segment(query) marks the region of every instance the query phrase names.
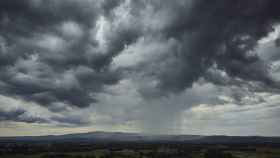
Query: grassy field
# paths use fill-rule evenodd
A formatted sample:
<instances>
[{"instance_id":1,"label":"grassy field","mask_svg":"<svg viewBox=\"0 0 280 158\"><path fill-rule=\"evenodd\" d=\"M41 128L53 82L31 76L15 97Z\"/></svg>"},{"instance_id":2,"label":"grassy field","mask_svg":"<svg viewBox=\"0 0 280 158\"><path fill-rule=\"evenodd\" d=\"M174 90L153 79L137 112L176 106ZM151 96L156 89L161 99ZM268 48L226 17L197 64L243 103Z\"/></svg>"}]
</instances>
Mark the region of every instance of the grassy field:
<instances>
[{"instance_id":1,"label":"grassy field","mask_svg":"<svg viewBox=\"0 0 280 158\"><path fill-rule=\"evenodd\" d=\"M212 156L207 155L208 150L202 150L198 152L178 153L178 151L174 150L165 149L165 150L137 150L138 151L128 149L124 149L117 151L111 151L106 149L102 150L96 150L84 152L65 152L57 153L51 152L36 154L22 154L12 155L14 154L0 156L2 158L166 158L213 158L268 158L280 158L280 149L261 148L257 148L256 151L247 151L249 152L241 151L234 151L236 150L228 151L224 151L221 153L227 153L223 156L219 155L220 156Z\"/></svg>"}]
</instances>

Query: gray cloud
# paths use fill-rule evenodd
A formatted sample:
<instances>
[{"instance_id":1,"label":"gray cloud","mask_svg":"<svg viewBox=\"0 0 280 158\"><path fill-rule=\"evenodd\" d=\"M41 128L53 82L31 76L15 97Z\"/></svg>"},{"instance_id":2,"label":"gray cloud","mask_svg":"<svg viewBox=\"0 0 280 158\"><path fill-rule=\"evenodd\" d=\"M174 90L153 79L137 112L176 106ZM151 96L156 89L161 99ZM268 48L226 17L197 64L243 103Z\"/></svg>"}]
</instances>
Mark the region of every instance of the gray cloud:
<instances>
[{"instance_id":1,"label":"gray cloud","mask_svg":"<svg viewBox=\"0 0 280 158\"><path fill-rule=\"evenodd\" d=\"M73 127L78 126L78 127L90 125L90 121L86 120L86 119L79 116L63 116L57 117L57 116L55 117L51 117L50 119L58 124L58 126L66 126L71 127L71 126Z\"/></svg>"},{"instance_id":2,"label":"gray cloud","mask_svg":"<svg viewBox=\"0 0 280 158\"><path fill-rule=\"evenodd\" d=\"M159 90L152 90L160 95L171 94L175 92L181 92L190 87L200 78L204 78L218 85L231 86L229 85L253 87L247 85L253 81L257 86L258 91L278 91L279 87L279 81L275 80L271 75L270 65L269 61L264 60L257 54L256 50L260 40L273 31L273 27L277 24L278 18L277 9L273 1L256 1L241 2L243 1L231 2L227 1L223 2L215 1L207 2L202 0L198 1L179 2L181 1L159 3L158 1L132 2L131 6L135 17L142 20L146 23L146 27L143 32L142 37L151 41L140 47L141 40L137 41L134 45L128 47L128 51L139 53L154 43L159 42L158 49L148 51L151 55L145 55L151 58L145 58L146 60L136 64L129 63L126 67L128 71L134 70L150 77L158 82L151 88ZM212 69L225 73L226 77L218 77L216 73L208 73ZM164 51L160 48L162 44L168 46L170 41L173 41L172 46L168 47ZM137 60L137 55L133 56L129 60ZM151 16L151 19L145 19L147 15ZM121 60L118 62L127 62ZM154 27L155 23L158 27Z\"/></svg>"},{"instance_id":3,"label":"gray cloud","mask_svg":"<svg viewBox=\"0 0 280 158\"><path fill-rule=\"evenodd\" d=\"M279 59L277 43L279 37L272 40L273 48L264 46L259 41L275 31L275 26L279 24L280 14L278 7L280 3L274 0L221 1L217 0L211 1L204 0L186 1L151 0L143 1L113 0L87 0L83 1L73 0L32 0L28 1L16 0L12 1L2 0L0 4L0 95L36 103L42 106L47 107L49 111L62 115L50 117L48 121L52 123L89 125L91 120L76 115L66 116L67 107L71 107L73 111L93 105L103 113L112 116L107 118L117 118L127 110L134 114L114 120L112 124L119 122L140 121L144 128L150 129L166 115L154 114L158 111L170 116L163 122L171 126L179 120L182 112L187 109L200 104L214 105L231 103L240 105L265 103L262 96L256 94L262 92L273 94L279 94L280 80L271 68L271 63L275 64ZM106 88L120 85L122 81L131 81L133 90L141 95L132 95L133 99L123 99L115 104L115 100L108 102L99 95L105 93L115 99L115 95L125 96L121 94L113 94ZM22 118L26 111L0 112L0 121L9 120L23 122L45 122L37 118ZM135 115L130 108L126 109L126 104L133 104L136 111ZM166 125L161 123L158 129L163 130ZM224 95L232 101L220 99ZM112 103L117 110L109 110ZM134 103L130 102L137 99Z\"/></svg>"},{"instance_id":4,"label":"gray cloud","mask_svg":"<svg viewBox=\"0 0 280 158\"><path fill-rule=\"evenodd\" d=\"M7 111L0 110L0 121L12 121L17 122L34 123L46 123L49 122L45 119L39 117L35 117L26 115L27 113L28 112L22 109L15 109L17 110Z\"/></svg>"},{"instance_id":5,"label":"gray cloud","mask_svg":"<svg viewBox=\"0 0 280 158\"><path fill-rule=\"evenodd\" d=\"M1 67L0 69L1 73L0 79L3 83L1 86L1 94L8 96L18 96L28 100L37 102L43 105L48 105L58 102L63 102L72 106L85 107L95 102L94 93L102 91L104 85L109 85L116 84L122 75L117 71L111 71L108 67L113 57L121 51L125 45L133 42L138 35L137 30L127 28L114 28L110 36L106 41L108 42L107 47L101 50L96 47L102 47L92 36L91 31L96 28L97 17L101 16L102 12L107 12L114 9L119 4L112 1L105 1L104 3L92 1L85 1L81 2L73 0L69 1L49 1L16 1L12 2L8 1L1 1L0 8L1 21L0 31L2 32L1 41L2 48L0 53ZM57 27L66 27L66 31L62 32L71 34L68 27L72 27L72 32L78 31L84 32L83 37L76 39L72 35L72 39L66 38L60 31Z\"/></svg>"},{"instance_id":6,"label":"gray cloud","mask_svg":"<svg viewBox=\"0 0 280 158\"><path fill-rule=\"evenodd\" d=\"M209 2L203 1L197 1L187 14L182 14L178 8L180 15L173 19L171 25L167 26L162 32L166 38L176 38L180 47L176 50L171 50L174 55L173 60L167 59L165 66L162 70L158 72L157 77L160 81L159 86L162 90L180 91L192 85L199 78L205 76L208 69L215 64L219 70L225 71L230 78L238 78L245 81L261 82L268 87L279 88L279 83L275 82L269 75L269 66L255 54L253 52L258 40L267 35L272 30L272 26L277 23L278 19L277 8L274 7L277 2L271 1L245 1L234 1L236 2L226 1L222 2L218 1L213 1ZM181 6L182 11L187 6ZM162 5L165 7L170 7Z\"/></svg>"}]
</instances>

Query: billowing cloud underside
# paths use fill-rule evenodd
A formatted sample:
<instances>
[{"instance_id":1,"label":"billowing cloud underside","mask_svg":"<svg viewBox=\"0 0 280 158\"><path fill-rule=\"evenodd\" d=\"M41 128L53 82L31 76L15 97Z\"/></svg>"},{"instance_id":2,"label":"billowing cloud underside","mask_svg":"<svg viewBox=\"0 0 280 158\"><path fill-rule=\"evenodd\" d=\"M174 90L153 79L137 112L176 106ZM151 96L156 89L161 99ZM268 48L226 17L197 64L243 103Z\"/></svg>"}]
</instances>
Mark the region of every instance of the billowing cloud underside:
<instances>
[{"instance_id":1,"label":"billowing cloud underside","mask_svg":"<svg viewBox=\"0 0 280 158\"><path fill-rule=\"evenodd\" d=\"M136 82L135 88L144 100L166 97L173 95L177 95L194 87L196 83L203 82L222 87L235 87L236 93L232 96L236 103L241 103L242 96L257 92L263 92L278 94L280 89L279 65L280 55L278 48L279 43L277 26L280 20L279 2L275 0L223 0L188 0L184 1L154 0L137 1L131 0L29 0L1 0L0 5L0 94L7 97L16 98L42 106L52 111L58 112L61 105L82 108L94 106L100 102L97 96L101 93L107 93L106 87L119 85L121 81L129 80ZM34 120L20 117L25 111L19 110L8 112L0 109L0 120L6 120L30 122ZM203 102L213 103L213 99L209 99ZM198 102L190 100L190 105ZM34 122L47 122L45 119ZM265 49L265 46L270 44L269 48ZM261 47L264 51L258 51Z\"/></svg>"}]
</instances>

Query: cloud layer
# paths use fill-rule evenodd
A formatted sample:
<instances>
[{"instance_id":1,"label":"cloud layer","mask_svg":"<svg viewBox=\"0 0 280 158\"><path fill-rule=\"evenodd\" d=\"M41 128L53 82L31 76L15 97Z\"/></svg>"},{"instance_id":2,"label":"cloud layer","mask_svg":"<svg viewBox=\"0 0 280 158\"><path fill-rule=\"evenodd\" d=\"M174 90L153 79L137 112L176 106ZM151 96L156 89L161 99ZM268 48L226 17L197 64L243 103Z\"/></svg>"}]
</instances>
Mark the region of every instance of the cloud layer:
<instances>
[{"instance_id":1,"label":"cloud layer","mask_svg":"<svg viewBox=\"0 0 280 158\"><path fill-rule=\"evenodd\" d=\"M188 1L148 0L143 1L121 0L33 0L27 1L17 0L13 1L3 0L0 4L0 95L14 100L32 104L36 109L22 105L7 111L5 104L0 107L0 121L5 121L61 125L99 125L111 127L118 125L128 127L133 126L143 131L154 132L169 132L181 128L185 111L201 106L236 105L236 108L249 105L270 104L262 95L278 96L280 90L279 33L280 12L278 8L280 2L273 0L223 1L215 0L211 1L203 0ZM46 109L49 113L39 117L30 115L35 111L39 112Z\"/></svg>"}]
</instances>

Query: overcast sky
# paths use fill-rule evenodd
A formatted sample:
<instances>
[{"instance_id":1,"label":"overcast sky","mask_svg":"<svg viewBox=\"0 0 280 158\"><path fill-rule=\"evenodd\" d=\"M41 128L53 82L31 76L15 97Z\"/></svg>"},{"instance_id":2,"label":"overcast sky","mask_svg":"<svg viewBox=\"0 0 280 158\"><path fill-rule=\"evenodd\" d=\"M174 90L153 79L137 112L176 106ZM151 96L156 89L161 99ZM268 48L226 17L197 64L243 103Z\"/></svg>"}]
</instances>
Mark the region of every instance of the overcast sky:
<instances>
[{"instance_id":1,"label":"overcast sky","mask_svg":"<svg viewBox=\"0 0 280 158\"><path fill-rule=\"evenodd\" d=\"M139 132L161 134L197 134L210 135L214 134L235 135L258 135L273 136L280 135L280 22L280 1L273 0L136 0L0 0L0 136L58 134L93 131L108 131Z\"/></svg>"}]
</instances>

